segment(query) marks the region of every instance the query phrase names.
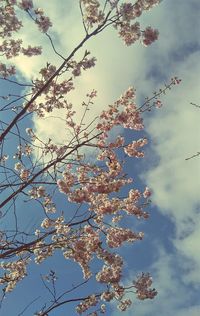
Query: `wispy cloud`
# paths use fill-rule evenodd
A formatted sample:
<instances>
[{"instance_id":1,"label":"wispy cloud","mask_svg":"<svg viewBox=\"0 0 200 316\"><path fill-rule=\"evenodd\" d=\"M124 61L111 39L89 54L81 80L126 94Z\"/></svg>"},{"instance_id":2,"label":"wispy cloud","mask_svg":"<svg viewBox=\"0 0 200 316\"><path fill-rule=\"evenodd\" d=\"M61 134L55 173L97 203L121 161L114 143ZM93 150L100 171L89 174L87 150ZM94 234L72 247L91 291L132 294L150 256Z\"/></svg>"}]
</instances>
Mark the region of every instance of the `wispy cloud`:
<instances>
[{"instance_id":1,"label":"wispy cloud","mask_svg":"<svg viewBox=\"0 0 200 316\"><path fill-rule=\"evenodd\" d=\"M195 6L189 10L188 5L183 5L181 12L183 28L180 27L181 21L178 21L178 28L175 22L170 24L170 29L174 24L174 37L177 36L177 47L182 50L177 53L173 45L169 53L173 67L173 71L181 77L183 81L180 87L170 95L166 96L166 102L167 106L155 116L147 121L147 129L151 136L153 142L152 146L159 160L158 164L147 172L144 176L149 185L153 188L154 192L153 200L163 214L170 216L176 228L176 236L173 241L174 245L180 253L184 255L194 263L192 270L188 272L186 279L195 283L200 281L197 272L200 267L200 258L197 249L197 241L199 237L199 210L200 202L199 198L200 176L200 164L198 158L186 161L185 158L189 157L194 154L199 150L199 138L200 132L199 121L200 113L199 109L192 106L191 102L197 103L200 98L199 87L200 81L197 74L200 71L199 52L195 30L192 34L190 25L183 24L190 20L190 13L195 24ZM191 44L191 50L188 49L184 50L184 47L190 47ZM165 62L163 62L163 67L165 70ZM168 74L168 69L164 71ZM183 32L184 26L185 26L185 32Z\"/></svg>"},{"instance_id":2,"label":"wispy cloud","mask_svg":"<svg viewBox=\"0 0 200 316\"><path fill-rule=\"evenodd\" d=\"M162 311L162 315L199 315L200 307L197 303L195 291L199 291L199 279L200 261L199 250L200 227L199 212L200 202L199 198L200 176L200 163L198 157L188 161L184 160L199 151L199 142L200 130L199 123L200 113L199 109L192 106L191 101L198 104L200 97L199 86L200 82L198 74L200 70L200 53L197 33L200 26L196 11L199 5L196 0L191 3L177 1L176 3L169 1L160 12L159 19L163 20L161 27L161 39L158 43L158 49L152 64L152 69L156 69L162 78L173 73L184 79L179 87L166 97L165 102L166 106L162 110L146 120L147 129L152 138L151 146L154 151L157 162L142 176L154 192L153 201L161 213L170 218L175 228L175 234L169 237L176 253L160 255L158 262L154 267L157 272L156 285L160 293L160 298L151 304L147 302L146 314L159 315ZM146 315L143 311L146 305L138 307L138 315ZM168 258L173 257L174 263L166 268L166 262L170 263ZM166 275L166 280L159 274L160 270ZM154 52L149 56L149 60L153 60ZM171 287L166 287L170 280ZM184 269L181 273L180 266ZM166 16L167 22L163 22Z\"/></svg>"}]
</instances>

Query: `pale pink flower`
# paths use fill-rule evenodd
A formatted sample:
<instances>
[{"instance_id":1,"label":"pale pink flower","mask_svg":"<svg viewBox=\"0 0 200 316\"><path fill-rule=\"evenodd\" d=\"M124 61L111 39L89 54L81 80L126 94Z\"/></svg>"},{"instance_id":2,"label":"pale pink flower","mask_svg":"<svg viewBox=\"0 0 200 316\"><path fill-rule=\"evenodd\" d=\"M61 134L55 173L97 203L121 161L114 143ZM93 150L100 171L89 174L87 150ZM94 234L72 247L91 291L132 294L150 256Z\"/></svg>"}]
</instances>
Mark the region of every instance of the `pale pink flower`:
<instances>
[{"instance_id":1,"label":"pale pink flower","mask_svg":"<svg viewBox=\"0 0 200 316\"><path fill-rule=\"evenodd\" d=\"M126 299L119 302L121 303L117 306L120 311L126 311L128 307L129 308L131 306L132 302L130 299Z\"/></svg>"},{"instance_id":2,"label":"pale pink flower","mask_svg":"<svg viewBox=\"0 0 200 316\"><path fill-rule=\"evenodd\" d=\"M147 273L142 273L142 275L140 276L138 276L137 280L133 282L135 289L136 287L137 298L141 300L149 299L153 299L157 294L157 292L155 289L151 289L150 287L152 284L152 280L151 276Z\"/></svg>"},{"instance_id":3,"label":"pale pink flower","mask_svg":"<svg viewBox=\"0 0 200 316\"><path fill-rule=\"evenodd\" d=\"M145 137L144 139L140 139L136 141L133 141L131 144L127 145L124 149L124 151L128 156L133 157L140 158L144 157L144 153L140 151L138 151L138 148L142 147L147 144L147 140Z\"/></svg>"},{"instance_id":4,"label":"pale pink flower","mask_svg":"<svg viewBox=\"0 0 200 316\"><path fill-rule=\"evenodd\" d=\"M142 37L143 37L142 42L145 45L143 46L148 46L152 44L154 41L158 39L159 32L158 31L158 30L150 28L152 27L147 27L145 30L144 32L143 30Z\"/></svg>"},{"instance_id":5,"label":"pale pink flower","mask_svg":"<svg viewBox=\"0 0 200 316\"><path fill-rule=\"evenodd\" d=\"M52 23L49 18L41 14L40 16L38 13L38 16L36 20L36 22L40 31L44 33L46 33L48 30L52 25Z\"/></svg>"},{"instance_id":6,"label":"pale pink flower","mask_svg":"<svg viewBox=\"0 0 200 316\"><path fill-rule=\"evenodd\" d=\"M26 48L22 48L22 50L21 50L23 54L29 57L36 55L40 55L42 52L42 47L40 46L31 47L29 44L28 48L24 49Z\"/></svg>"},{"instance_id":7,"label":"pale pink flower","mask_svg":"<svg viewBox=\"0 0 200 316\"><path fill-rule=\"evenodd\" d=\"M6 78L8 77L16 74L16 70L14 66L8 66L2 63L0 63L0 76L4 77L2 78Z\"/></svg>"},{"instance_id":8,"label":"pale pink flower","mask_svg":"<svg viewBox=\"0 0 200 316\"><path fill-rule=\"evenodd\" d=\"M143 197L146 198L147 198L151 196L151 192L148 187L146 187L144 192L143 193Z\"/></svg>"},{"instance_id":9,"label":"pale pink flower","mask_svg":"<svg viewBox=\"0 0 200 316\"><path fill-rule=\"evenodd\" d=\"M143 237L143 233L135 233L133 232L129 229L127 229L115 227L116 228L111 228L107 229L107 243L110 248L113 248L120 247L122 243L126 241L131 242L138 240L141 240Z\"/></svg>"},{"instance_id":10,"label":"pale pink flower","mask_svg":"<svg viewBox=\"0 0 200 316\"><path fill-rule=\"evenodd\" d=\"M15 164L14 168L16 171L20 171L22 168L23 167L21 163L19 162Z\"/></svg>"},{"instance_id":11,"label":"pale pink flower","mask_svg":"<svg viewBox=\"0 0 200 316\"><path fill-rule=\"evenodd\" d=\"M160 100L156 100L155 105L156 108L161 108L163 104L162 103Z\"/></svg>"},{"instance_id":12,"label":"pale pink flower","mask_svg":"<svg viewBox=\"0 0 200 316\"><path fill-rule=\"evenodd\" d=\"M92 295L90 296L81 302L76 308L77 313L80 314L84 313L87 310L92 306L96 306L98 302L98 301L95 295Z\"/></svg>"},{"instance_id":13,"label":"pale pink flower","mask_svg":"<svg viewBox=\"0 0 200 316\"><path fill-rule=\"evenodd\" d=\"M18 4L20 8L24 10L28 10L33 8L33 4L32 0L20 0L22 1L18 3L20 4Z\"/></svg>"},{"instance_id":14,"label":"pale pink flower","mask_svg":"<svg viewBox=\"0 0 200 316\"><path fill-rule=\"evenodd\" d=\"M21 169L20 176L20 177L23 181L27 181L30 174L30 171L25 169Z\"/></svg>"}]
</instances>

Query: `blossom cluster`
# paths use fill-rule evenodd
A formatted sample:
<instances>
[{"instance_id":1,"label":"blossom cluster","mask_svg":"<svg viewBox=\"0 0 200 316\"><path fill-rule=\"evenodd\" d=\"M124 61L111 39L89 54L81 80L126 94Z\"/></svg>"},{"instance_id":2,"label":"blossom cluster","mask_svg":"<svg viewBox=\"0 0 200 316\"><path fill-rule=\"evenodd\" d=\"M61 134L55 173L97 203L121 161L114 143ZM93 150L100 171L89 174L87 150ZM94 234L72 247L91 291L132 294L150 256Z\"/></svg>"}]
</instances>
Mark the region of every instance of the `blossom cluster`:
<instances>
[{"instance_id":1,"label":"blossom cluster","mask_svg":"<svg viewBox=\"0 0 200 316\"><path fill-rule=\"evenodd\" d=\"M25 10L29 10L33 8L33 4L32 0L21 0L18 5L21 9Z\"/></svg>"},{"instance_id":2,"label":"blossom cluster","mask_svg":"<svg viewBox=\"0 0 200 316\"><path fill-rule=\"evenodd\" d=\"M93 257L93 253L95 253L99 248L100 243L101 243L99 235L100 234L90 227L90 226L86 225L83 229L81 237L77 238L71 238L68 244L68 250L67 250L63 253L65 258L67 259L69 258L73 260L78 263L81 267L83 271L84 278L87 279L91 277L91 272L89 268L89 263Z\"/></svg>"},{"instance_id":3,"label":"blossom cluster","mask_svg":"<svg viewBox=\"0 0 200 316\"><path fill-rule=\"evenodd\" d=\"M26 169L21 169L20 176L20 177L23 181L27 181L28 178L30 174L30 171Z\"/></svg>"},{"instance_id":4,"label":"blossom cluster","mask_svg":"<svg viewBox=\"0 0 200 316\"><path fill-rule=\"evenodd\" d=\"M63 216L61 216L56 219L45 218L42 222L41 225L42 228L48 231L50 229L51 229L52 238L52 243L50 244L45 244L45 242L41 240L38 241L33 249L33 250L35 257L34 261L38 264L40 263L49 257L53 255L55 249L61 249L59 248L65 249L67 246L69 237L70 229L69 225L66 224ZM39 237L41 233L40 230L36 230L35 235ZM52 234L53 231L54 234Z\"/></svg>"},{"instance_id":5,"label":"blossom cluster","mask_svg":"<svg viewBox=\"0 0 200 316\"><path fill-rule=\"evenodd\" d=\"M38 26L39 30L44 33L45 33L50 29L48 28L52 27L52 23L49 18L50 17L45 16L41 10L37 9L36 11L35 9L35 13L37 17L35 21Z\"/></svg>"},{"instance_id":6,"label":"blossom cluster","mask_svg":"<svg viewBox=\"0 0 200 316\"><path fill-rule=\"evenodd\" d=\"M19 20L17 16L13 5L7 5L5 0L5 6L0 6L0 22L1 20L0 27L0 35L2 38L9 37L11 36L13 32L18 32L22 26L22 21ZM12 3L15 4L15 3L16 2Z\"/></svg>"},{"instance_id":7,"label":"blossom cluster","mask_svg":"<svg viewBox=\"0 0 200 316\"><path fill-rule=\"evenodd\" d=\"M104 19L104 14L100 8L100 4L98 0L81 0L81 5L82 3L84 13L83 17L86 23L91 27L95 24L97 24L101 23Z\"/></svg>"},{"instance_id":8,"label":"blossom cluster","mask_svg":"<svg viewBox=\"0 0 200 316\"><path fill-rule=\"evenodd\" d=\"M152 277L147 273L142 273L142 275L138 276L137 280L133 282L134 286L136 289L137 298L141 300L149 299L153 299L157 294L157 291L153 288L152 290L150 287L152 284Z\"/></svg>"},{"instance_id":9,"label":"blossom cluster","mask_svg":"<svg viewBox=\"0 0 200 316\"><path fill-rule=\"evenodd\" d=\"M75 182L75 176L67 170L62 173L63 177L64 180L60 179L57 182L58 187L60 192L66 193L66 194L70 192L70 188L72 187Z\"/></svg>"},{"instance_id":10,"label":"blossom cluster","mask_svg":"<svg viewBox=\"0 0 200 316\"><path fill-rule=\"evenodd\" d=\"M30 44L27 48L23 48L21 49L22 53L26 56L28 56L31 57L29 56L40 55L42 52L42 47L40 46L31 47Z\"/></svg>"},{"instance_id":11,"label":"blossom cluster","mask_svg":"<svg viewBox=\"0 0 200 316\"><path fill-rule=\"evenodd\" d=\"M124 21L129 21L135 18L140 16L144 10L150 10L153 6L157 5L160 1L161 0L137 0L134 4L130 3L122 3L120 7L120 13Z\"/></svg>"},{"instance_id":12,"label":"blossom cluster","mask_svg":"<svg viewBox=\"0 0 200 316\"><path fill-rule=\"evenodd\" d=\"M38 187L34 187L28 192L31 198L33 199L40 198L45 196L45 190L44 186L40 186ZM17 163L17 167L19 164L20 163Z\"/></svg>"},{"instance_id":13,"label":"blossom cluster","mask_svg":"<svg viewBox=\"0 0 200 316\"><path fill-rule=\"evenodd\" d=\"M47 258L53 255L53 253L55 249L53 246L54 245L48 245L44 243L46 242L40 241L38 242L37 242L33 249L33 251L35 258L34 260L36 264L40 264L42 262Z\"/></svg>"},{"instance_id":14,"label":"blossom cluster","mask_svg":"<svg viewBox=\"0 0 200 316\"><path fill-rule=\"evenodd\" d=\"M107 243L110 248L114 248L119 247L121 246L123 242L128 241L128 242L132 242L136 240L140 240L142 239L144 234L142 232L138 233L135 233L133 232L129 229L114 227L116 228L108 228L107 231Z\"/></svg>"},{"instance_id":15,"label":"blossom cluster","mask_svg":"<svg viewBox=\"0 0 200 316\"><path fill-rule=\"evenodd\" d=\"M86 51L86 53L83 59L79 62L77 62L74 60L69 63L68 62L68 67L72 68L72 74L76 77L81 75L81 71L82 69L85 70L89 69L95 66L96 60L96 58L94 57L89 58L86 56L90 53Z\"/></svg>"},{"instance_id":16,"label":"blossom cluster","mask_svg":"<svg viewBox=\"0 0 200 316\"><path fill-rule=\"evenodd\" d=\"M74 115L70 111L70 104L64 98L70 91L74 89L74 84L72 78L62 80L58 75L57 79L52 81L43 91L43 102L32 102L27 111L30 112L36 112L39 117L44 117L46 113L52 112L55 108L59 109L64 108L68 110L67 114L70 118ZM42 89L48 79L49 80L53 75L56 71L56 67L48 63L47 62L47 66L41 69L40 72L41 77L33 80L32 94L34 95L36 93L41 89Z\"/></svg>"},{"instance_id":17,"label":"blossom cluster","mask_svg":"<svg viewBox=\"0 0 200 316\"><path fill-rule=\"evenodd\" d=\"M151 45L158 37L158 31L154 30L150 27L148 27L143 31L141 30L139 21L135 22L133 21L141 15L144 10L149 10L160 2L160 0L151 0L153 1L145 0L137 0L134 4L130 3L122 3L119 8L119 18L116 22L114 26L118 31L119 35L123 40L127 46L131 45L136 41L140 39L142 43L146 46Z\"/></svg>"},{"instance_id":18,"label":"blossom cluster","mask_svg":"<svg viewBox=\"0 0 200 316\"><path fill-rule=\"evenodd\" d=\"M134 141L130 144L125 147L124 150L124 151L128 156L133 157L139 158L144 157L144 153L140 151L138 151L138 148L142 147L147 144L147 140L145 137L144 139L140 139L136 141Z\"/></svg>"},{"instance_id":19,"label":"blossom cluster","mask_svg":"<svg viewBox=\"0 0 200 316\"><path fill-rule=\"evenodd\" d=\"M157 32L159 31L151 28L152 27L148 27L143 31L142 36L143 36L142 43L145 45L143 46L148 46L152 44L154 41L158 39L159 32Z\"/></svg>"},{"instance_id":20,"label":"blossom cluster","mask_svg":"<svg viewBox=\"0 0 200 316\"><path fill-rule=\"evenodd\" d=\"M133 4L130 2L126 2L119 4L119 1L106 1L106 4L101 9L101 2L97 0L81 0L83 20L84 22L86 32L95 25L100 28L102 25L102 27L111 21L113 25L118 31L119 35L127 46L131 45L135 42L140 39L142 43L146 46L151 45L158 37L158 31L148 27L143 31L141 30L140 23L134 19L138 18L143 12L143 11L152 9L155 5L159 4L160 0L138 0ZM114 14L109 19L110 13ZM106 13L106 6L107 8L107 16Z\"/></svg>"},{"instance_id":21,"label":"blossom cluster","mask_svg":"<svg viewBox=\"0 0 200 316\"><path fill-rule=\"evenodd\" d=\"M87 298L76 307L76 310L78 314L82 314L83 313L91 307L94 306L96 306L98 301L95 295L94 294L92 295Z\"/></svg>"},{"instance_id":22,"label":"blossom cluster","mask_svg":"<svg viewBox=\"0 0 200 316\"><path fill-rule=\"evenodd\" d=\"M130 129L139 130L143 129L143 121L135 103L135 91L133 88L129 88L113 105L109 105L109 109L107 111L103 111L101 115L100 116L100 121L97 126L98 129L103 132L107 132L111 130L113 126L117 126L119 125Z\"/></svg>"},{"instance_id":23,"label":"blossom cluster","mask_svg":"<svg viewBox=\"0 0 200 316\"><path fill-rule=\"evenodd\" d=\"M13 57L18 56L21 51L21 48L22 40L18 40L10 39L9 40L5 40L1 43L0 48L0 53L6 57L8 59Z\"/></svg>"},{"instance_id":24,"label":"blossom cluster","mask_svg":"<svg viewBox=\"0 0 200 316\"><path fill-rule=\"evenodd\" d=\"M37 24L40 31L46 33L51 26L52 26L52 22L50 21L49 17L48 17L44 15L44 11L40 8L38 8L34 9L33 2L32 0L23 0L18 3L18 7L23 10L28 11L29 11L35 14L36 18L35 19L35 23Z\"/></svg>"},{"instance_id":25,"label":"blossom cluster","mask_svg":"<svg viewBox=\"0 0 200 316\"><path fill-rule=\"evenodd\" d=\"M121 279L123 263L123 259L118 255L110 255L108 254L106 253L108 257L107 259L106 257L104 258L100 253L100 258L104 259L105 263L100 271L97 273L96 278L97 281L103 283L109 284L114 286L114 287L119 283ZM109 265L108 263L109 261Z\"/></svg>"},{"instance_id":26,"label":"blossom cluster","mask_svg":"<svg viewBox=\"0 0 200 316\"><path fill-rule=\"evenodd\" d=\"M2 78L6 78L8 77L16 74L16 70L14 66L10 65L12 66L8 66L2 63L0 63L0 76L4 77Z\"/></svg>"},{"instance_id":27,"label":"blossom cluster","mask_svg":"<svg viewBox=\"0 0 200 316\"><path fill-rule=\"evenodd\" d=\"M120 311L126 311L128 307L129 308L131 306L132 302L130 299L124 299L126 300L122 300L118 306L117 306Z\"/></svg>"},{"instance_id":28,"label":"blossom cluster","mask_svg":"<svg viewBox=\"0 0 200 316\"><path fill-rule=\"evenodd\" d=\"M16 261L10 262L1 262L0 266L2 269L7 270L10 272L8 273L4 273L4 277L0 277L0 284L6 284L5 291L5 292L9 292L13 290L19 281L20 281L27 275L27 271L26 267L30 260L28 258L24 258Z\"/></svg>"}]
</instances>

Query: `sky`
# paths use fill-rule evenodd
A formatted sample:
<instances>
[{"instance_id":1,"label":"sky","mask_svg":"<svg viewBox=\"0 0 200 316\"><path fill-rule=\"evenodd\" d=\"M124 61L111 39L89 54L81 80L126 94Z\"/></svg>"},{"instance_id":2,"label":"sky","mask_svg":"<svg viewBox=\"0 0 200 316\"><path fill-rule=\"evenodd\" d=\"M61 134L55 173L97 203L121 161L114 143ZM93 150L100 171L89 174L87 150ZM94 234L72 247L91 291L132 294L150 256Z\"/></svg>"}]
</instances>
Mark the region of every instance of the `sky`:
<instances>
[{"instance_id":1,"label":"sky","mask_svg":"<svg viewBox=\"0 0 200 316\"><path fill-rule=\"evenodd\" d=\"M97 103L90 112L88 121L103 109L111 102L120 96L123 91L130 86L135 86L137 93L137 102L141 104L146 96L150 96L169 82L171 77L177 76L182 79L181 84L175 87L164 96L162 108L146 114L145 119L145 131L149 142L144 160L136 163L131 161L127 164L127 172L136 179L139 186L147 185L153 190L150 220L137 225L146 233L144 241L132 247L125 247L123 253L126 257L126 264L129 272L126 277L126 281L132 280L139 271L150 271L153 276L155 286L158 291L158 295L154 300L142 302L134 300L132 308L123 313L124 316L136 315L141 316L171 316L200 315L200 305L199 301L200 289L200 248L199 244L200 234L200 201L199 197L200 177L200 157L185 160L197 153L200 149L199 139L200 133L200 109L190 103L200 104L199 84L200 60L200 43L199 34L200 26L199 13L200 5L199 0L163 0L161 4L142 16L141 23L145 26L151 25L159 30L159 40L147 48L137 43L131 47L125 47L114 30L110 30L89 42L86 47L97 60L96 67L86 73L77 80L77 88L71 96L72 102L78 105L89 91L95 88L98 92ZM52 19L54 26L51 34L57 48L64 56L79 42L83 33L77 6L73 0L47 1L43 3L37 0L36 5L42 6ZM30 81L37 74L37 70L49 59L57 65L59 61L54 55L46 39L42 35L34 36L35 30L27 19L22 35L25 42L35 44L44 42L44 54L38 58L17 57L15 61L23 77ZM52 137L59 142L65 140L65 134L61 135L62 124L54 121L50 118L46 121L33 118L33 124L38 134L48 137ZM112 308L107 315L117 316L122 314ZM69 264L67 277L73 266ZM24 295L21 286L18 295ZM23 315L28 316L31 311L27 311ZM11 295L13 302L18 298ZM7 314L2 308L2 316ZM60 315L58 311L51 315ZM79 112L76 119L80 119ZM62 261L59 266L64 267Z\"/></svg>"}]
</instances>

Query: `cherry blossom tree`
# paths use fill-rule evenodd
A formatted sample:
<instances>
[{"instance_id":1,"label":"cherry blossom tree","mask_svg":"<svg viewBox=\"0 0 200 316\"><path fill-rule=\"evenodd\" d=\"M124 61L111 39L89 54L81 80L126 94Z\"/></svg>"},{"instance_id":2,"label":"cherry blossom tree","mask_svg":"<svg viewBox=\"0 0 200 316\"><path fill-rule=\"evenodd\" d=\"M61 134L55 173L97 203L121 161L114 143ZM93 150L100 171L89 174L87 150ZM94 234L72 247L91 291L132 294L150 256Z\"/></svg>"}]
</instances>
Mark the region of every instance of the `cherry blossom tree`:
<instances>
[{"instance_id":1,"label":"cherry blossom tree","mask_svg":"<svg viewBox=\"0 0 200 316\"><path fill-rule=\"evenodd\" d=\"M136 105L135 89L130 87L112 104L97 117L87 124L86 118L91 107L95 106L96 91L89 87L85 100L81 101L82 117L80 121L76 121L74 106L68 99L71 91L75 89L75 79L88 69L95 66L96 60L87 49L87 43L92 37L96 37L109 27L114 27L119 36L128 47L138 41L147 47L158 39L158 31L148 26L144 31L140 28L139 18L143 12L159 4L159 0L139 0L130 2L115 0L75 0L73 6L79 6L85 35L78 45L65 57L58 52L50 34L53 27L51 20L41 8L35 7L32 0L0 0L0 33L1 39L0 50L2 58L0 65L0 79L4 84L19 87L21 92L1 96L0 142L1 146L1 180L0 184L1 198L0 203L1 219L13 218L8 230L1 227L1 245L0 243L2 302L9 292L15 291L18 285L29 273L29 266L36 264L41 266L58 252L62 254L66 260L70 260L81 267L83 279L79 284L73 285L71 289L66 288L61 295L56 292L56 267L42 276L42 282L51 295L51 301L39 306L35 315L42 316L49 315L56 309L65 304L74 303L77 314L97 315L106 313L106 306L110 301L115 302L119 310L124 311L133 303L126 293L131 291L138 300L152 299L158 294L152 286L152 277L146 272L135 277L132 283L125 286L123 282L124 260L117 250L126 242L132 243L143 239L143 233L134 231L123 223L126 217L130 222L136 219L148 219L149 215L146 209L149 205L151 192L146 186L142 192L132 185L132 179L122 171L127 158L137 159L144 156L143 148L147 143L147 139L135 136L144 129L143 120L143 113L162 106L160 97L173 86L181 81L174 77L169 84L145 100L143 104ZM49 59L32 82L21 82L17 65L11 60L17 56L23 55L31 57L42 54L43 46L32 46L24 47L23 41L20 37L20 32L23 27L23 16L27 16L47 38L54 52L60 59L60 66L55 67ZM49 138L47 142L39 136L30 123L33 117L43 118L56 109L65 111L65 123L68 137L66 143L60 144ZM20 223L27 205L35 209L40 209L43 217L35 229L20 230ZM123 129L133 130L135 139L130 141L123 136ZM71 205L71 211L62 210L58 202L61 198L66 200L67 206ZM93 290L88 294L87 286L90 279L95 284ZM77 59L76 53L81 50L85 49L81 59ZM116 127L121 127L121 136L114 133ZM87 154L89 148L92 152L92 161ZM128 188L128 194L124 196L124 188Z\"/></svg>"}]
</instances>

